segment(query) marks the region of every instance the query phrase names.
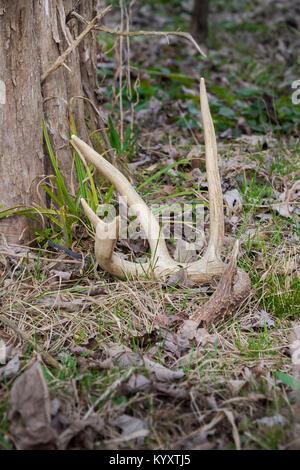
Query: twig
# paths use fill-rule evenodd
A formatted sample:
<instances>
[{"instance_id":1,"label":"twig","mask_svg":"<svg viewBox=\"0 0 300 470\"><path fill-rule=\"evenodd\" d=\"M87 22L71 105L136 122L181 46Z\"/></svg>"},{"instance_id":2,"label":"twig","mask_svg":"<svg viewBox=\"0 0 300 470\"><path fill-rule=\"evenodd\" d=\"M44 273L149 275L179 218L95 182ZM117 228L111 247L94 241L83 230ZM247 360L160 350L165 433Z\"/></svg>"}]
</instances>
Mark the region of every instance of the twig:
<instances>
[{"instance_id":1,"label":"twig","mask_svg":"<svg viewBox=\"0 0 300 470\"><path fill-rule=\"evenodd\" d=\"M42 75L41 80L42 84L48 76L57 69L62 66L64 62L71 53L75 49L77 48L79 44L91 30L95 27L96 23L100 20L107 14L112 10L112 6L108 6L103 12L94 17L88 25L82 32L65 51L60 57L58 57L54 64Z\"/></svg>"},{"instance_id":2,"label":"twig","mask_svg":"<svg viewBox=\"0 0 300 470\"><path fill-rule=\"evenodd\" d=\"M105 131L106 122L100 108L98 109L93 102L89 98L82 96L73 96L70 100L70 107L72 110L72 104L73 100L78 99L80 99L88 102L89 103L101 122L102 122L103 128L100 128L101 135L103 139L104 140L109 153L110 153L112 160L113 158L113 154L114 150L110 145L107 135Z\"/></svg>"},{"instance_id":3,"label":"twig","mask_svg":"<svg viewBox=\"0 0 300 470\"><path fill-rule=\"evenodd\" d=\"M123 109L122 87L123 71L123 37L124 36L120 35L119 44L119 97L120 119L120 133L121 149L123 149L124 137L124 130ZM121 17L120 24L121 30L123 30L124 22L124 11L123 0L119 0L120 5Z\"/></svg>"},{"instance_id":4,"label":"twig","mask_svg":"<svg viewBox=\"0 0 300 470\"><path fill-rule=\"evenodd\" d=\"M83 257L83 255L79 253L77 253L59 244L55 243L50 240L47 239L47 243L49 247L53 248L59 251L63 251L65 254L74 259L82 262L83 260L86 268L88 264L93 262L93 258L91 256Z\"/></svg>"},{"instance_id":5,"label":"twig","mask_svg":"<svg viewBox=\"0 0 300 470\"><path fill-rule=\"evenodd\" d=\"M19 258L26 258L28 253L24 254L12 253L13 252L4 251L0 251L0 255L5 255L6 257ZM38 259L42 261L47 261L52 262L56 260L54 258L51 258L43 257L30 253L30 258L34 259L32 260L36 260ZM82 260L77 260L73 259L75 260L68 260L67 263L76 264L81 264L82 262ZM60 259L62 260L57 260L55 261L60 262L67 261Z\"/></svg>"},{"instance_id":6,"label":"twig","mask_svg":"<svg viewBox=\"0 0 300 470\"><path fill-rule=\"evenodd\" d=\"M126 76L127 82L127 91L129 100L131 103L132 97L131 81L130 72L130 39L127 35L126 39L127 57L127 72ZM129 13L126 5L125 3L124 10L126 18L126 32L129 32L130 22L130 5L129 8Z\"/></svg>"},{"instance_id":7,"label":"twig","mask_svg":"<svg viewBox=\"0 0 300 470\"><path fill-rule=\"evenodd\" d=\"M154 36L163 36L167 37L171 35L182 37L186 39L192 43L196 48L199 53L204 57L206 57L206 55L197 43L190 33L185 32L171 31L173 32L168 31L164 32L150 31L142 31L144 30L134 32L124 31L117 31L109 28L105 26L99 26L94 29L96 29L110 34L128 37L143 36L151 35Z\"/></svg>"}]
</instances>

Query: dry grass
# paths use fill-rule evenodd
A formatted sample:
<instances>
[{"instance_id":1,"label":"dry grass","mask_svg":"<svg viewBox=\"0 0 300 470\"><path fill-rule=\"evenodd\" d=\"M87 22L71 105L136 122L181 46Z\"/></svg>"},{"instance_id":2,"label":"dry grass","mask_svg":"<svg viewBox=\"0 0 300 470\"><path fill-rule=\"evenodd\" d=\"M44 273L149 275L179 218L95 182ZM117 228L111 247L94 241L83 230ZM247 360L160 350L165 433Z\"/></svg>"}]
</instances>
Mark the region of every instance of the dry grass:
<instances>
[{"instance_id":1,"label":"dry grass","mask_svg":"<svg viewBox=\"0 0 300 470\"><path fill-rule=\"evenodd\" d=\"M260 428L255 419L280 413L290 420L293 413L293 401L286 387L275 378L278 370L291 374L292 366L288 352L291 323L287 320L275 321L275 328L246 328L261 309L260 302L254 289L244 305L226 321L215 326L208 337L199 339L199 343L171 347L162 340L162 332L168 330L176 332L180 319L194 313L201 304L207 300L212 289L188 289L184 287L169 287L158 282L115 281L99 273L80 274L80 268L66 260L55 262L40 261L38 266L9 257L10 275L3 278L1 319L11 321L17 328L2 328L10 338L6 343L13 346L23 360L24 368L38 345L59 363L58 369L48 364L46 357L45 372L52 395L59 399L61 412L70 420L84 416L96 399L126 372L126 368L112 363L106 367L104 362L109 359L111 348L123 344L143 358L147 357L173 370L184 370L184 377L175 383L160 383L142 363L133 369L134 376L142 375L151 380L146 391L129 389L126 381L115 388L95 410L104 420L103 436L94 443L96 448L147 448L174 449L205 448L276 448L287 445L290 434L288 428ZM146 422L150 430L148 437L128 441L112 423L116 418L125 413ZM274 263L269 269L276 273L283 270L288 279L289 250L284 263ZM53 262L57 270L72 273L70 280L65 281L52 274ZM31 338L31 345L23 339ZM8 381L5 397L10 386Z\"/></svg>"}]
</instances>

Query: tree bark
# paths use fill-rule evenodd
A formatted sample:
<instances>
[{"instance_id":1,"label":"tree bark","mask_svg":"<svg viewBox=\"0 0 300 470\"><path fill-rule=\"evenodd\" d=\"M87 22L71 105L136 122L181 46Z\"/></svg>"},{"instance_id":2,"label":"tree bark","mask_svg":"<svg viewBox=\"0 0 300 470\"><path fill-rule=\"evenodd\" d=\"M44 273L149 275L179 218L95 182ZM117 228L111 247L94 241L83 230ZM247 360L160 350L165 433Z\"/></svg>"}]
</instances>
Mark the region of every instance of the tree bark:
<instances>
[{"instance_id":1,"label":"tree bark","mask_svg":"<svg viewBox=\"0 0 300 470\"><path fill-rule=\"evenodd\" d=\"M190 30L191 28L191 33L200 44L206 44L208 33L208 26L209 4L209 0L194 0L194 6L192 16L191 25Z\"/></svg>"},{"instance_id":2,"label":"tree bark","mask_svg":"<svg viewBox=\"0 0 300 470\"><path fill-rule=\"evenodd\" d=\"M43 175L53 174L51 164L43 143L42 118L44 117L52 146L57 158L59 167L67 183L71 194L75 193L74 180L72 173L73 161L69 143L69 117L71 112L75 119L78 133L84 140L89 141L86 120L90 120L95 128L96 124L91 107L86 105L81 97L87 97L96 104L97 75L96 60L96 34L91 32L68 57L65 63L70 70L62 66L52 73L41 83L41 77L87 25L72 16L66 24L66 17L73 7L73 0L0 0L0 46L2 53L0 57L0 202L1 210L22 204L28 205L37 200L35 188ZM26 217L17 217L0 219L0 231L5 237L8 243L17 243L26 241L33 236L26 228L30 223ZM97 13L98 0L83 0L76 11L89 22Z\"/></svg>"}]
</instances>

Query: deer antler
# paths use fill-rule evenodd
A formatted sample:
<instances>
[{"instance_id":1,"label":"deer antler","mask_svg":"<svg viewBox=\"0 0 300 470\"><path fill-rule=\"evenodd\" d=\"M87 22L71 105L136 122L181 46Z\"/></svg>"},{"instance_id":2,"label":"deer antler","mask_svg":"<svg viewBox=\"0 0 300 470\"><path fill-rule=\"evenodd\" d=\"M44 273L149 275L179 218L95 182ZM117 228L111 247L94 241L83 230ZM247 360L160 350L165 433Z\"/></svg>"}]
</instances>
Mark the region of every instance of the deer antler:
<instances>
[{"instance_id":1,"label":"deer antler","mask_svg":"<svg viewBox=\"0 0 300 470\"><path fill-rule=\"evenodd\" d=\"M203 257L194 263L177 263L169 255L163 234L157 220L150 210L125 177L112 165L88 145L76 136L72 136L71 143L78 153L83 156L99 170L114 186L120 195L127 198L128 204L140 223L150 244L151 254L150 262L141 264L130 262L119 258L113 251L118 237L119 217L115 218L113 222L105 223L93 212L84 199L80 200L86 214L96 230L95 243L95 253L97 261L102 268L112 274L119 277L151 277L157 279L173 274L182 269L186 271L187 278L196 282L207 282L214 276L221 276L226 266L220 259L220 251L223 245L224 233L224 222L222 193L217 158L217 148L214 128L209 108L204 79L201 77L200 88L200 96L205 142L205 149L209 199L210 221L210 235L207 249Z\"/></svg>"}]
</instances>

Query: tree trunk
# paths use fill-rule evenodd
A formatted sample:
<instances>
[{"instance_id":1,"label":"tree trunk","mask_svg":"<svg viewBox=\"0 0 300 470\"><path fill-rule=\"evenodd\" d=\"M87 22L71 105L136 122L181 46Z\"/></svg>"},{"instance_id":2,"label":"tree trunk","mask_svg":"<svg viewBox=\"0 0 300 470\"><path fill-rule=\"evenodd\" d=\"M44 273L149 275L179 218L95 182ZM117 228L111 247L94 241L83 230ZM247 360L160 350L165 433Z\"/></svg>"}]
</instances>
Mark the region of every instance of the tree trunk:
<instances>
[{"instance_id":1,"label":"tree trunk","mask_svg":"<svg viewBox=\"0 0 300 470\"><path fill-rule=\"evenodd\" d=\"M65 63L70 70L62 66L52 73L41 84L41 77L87 25L68 14L75 4L79 4L77 11L85 20L90 21L97 13L97 0L84 0L81 5L78 1L66 0L0 0L0 94L0 202L1 210L22 204L28 205L37 200L36 188L40 179L45 175L53 174L49 158L43 144L42 119L44 117L52 146L57 158L60 169L66 181L71 194L74 194L74 179L71 174L73 165L72 153L69 147L69 116L71 112L75 119L78 133L83 139L89 141L86 118L96 126L90 107L81 99L86 96L96 104L97 75L96 60L96 36L94 32L89 33L78 47L68 57ZM25 228L31 225L28 218L19 217L0 219L0 231L5 237L8 243L20 243L32 238L32 234Z\"/></svg>"},{"instance_id":2,"label":"tree trunk","mask_svg":"<svg viewBox=\"0 0 300 470\"><path fill-rule=\"evenodd\" d=\"M208 26L209 4L209 0L194 0L194 7L192 15L191 25L190 29L192 34L195 38L200 44L205 44L207 39L208 31Z\"/></svg>"}]
</instances>

